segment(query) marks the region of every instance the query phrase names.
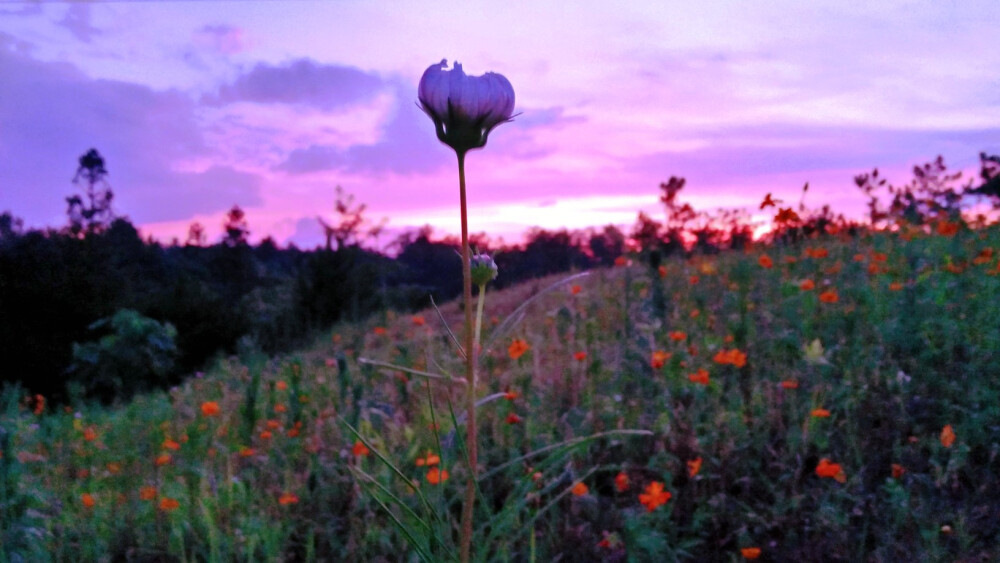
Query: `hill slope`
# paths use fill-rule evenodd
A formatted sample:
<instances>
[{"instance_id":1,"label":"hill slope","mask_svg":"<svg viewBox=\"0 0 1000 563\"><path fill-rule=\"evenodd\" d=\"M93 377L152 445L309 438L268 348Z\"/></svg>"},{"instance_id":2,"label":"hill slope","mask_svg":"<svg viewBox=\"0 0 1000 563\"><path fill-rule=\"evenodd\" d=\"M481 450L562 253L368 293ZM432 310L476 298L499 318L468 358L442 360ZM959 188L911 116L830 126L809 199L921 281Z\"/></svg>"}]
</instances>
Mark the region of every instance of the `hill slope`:
<instances>
[{"instance_id":1,"label":"hill slope","mask_svg":"<svg viewBox=\"0 0 1000 563\"><path fill-rule=\"evenodd\" d=\"M1000 382L993 375L999 354L997 228L940 235L914 231L811 240L807 244L667 262L659 271L636 263L584 276L553 288L528 305L524 318L483 351L481 375L479 557L500 560L620 560L723 559L761 555L775 560L887 560L995 557L1000 534L1000 451ZM207 559L399 560L402 552L448 559L466 470L449 403L449 385L417 374L461 374L460 358L435 311L410 316L385 315L377 322L336 328L306 351L273 360L249 352L165 394L147 395L119 409L80 408L36 414L8 392L2 418L3 550L32 560L117 557L151 560ZM548 278L487 295L484 342L504 326L502 317L560 278ZM458 333L462 312L454 302L442 307L443 318ZM601 434L620 429L648 430L649 435Z\"/></svg>"}]
</instances>

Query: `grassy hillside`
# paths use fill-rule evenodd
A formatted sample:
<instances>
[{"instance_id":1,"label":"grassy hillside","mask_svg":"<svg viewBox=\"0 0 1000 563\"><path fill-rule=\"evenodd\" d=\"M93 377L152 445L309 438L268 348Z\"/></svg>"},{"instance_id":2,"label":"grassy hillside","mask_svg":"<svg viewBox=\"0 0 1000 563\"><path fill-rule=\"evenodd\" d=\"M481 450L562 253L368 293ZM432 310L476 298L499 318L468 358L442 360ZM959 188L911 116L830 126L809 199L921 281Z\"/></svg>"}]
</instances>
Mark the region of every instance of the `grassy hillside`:
<instances>
[{"instance_id":1,"label":"grassy hillside","mask_svg":"<svg viewBox=\"0 0 1000 563\"><path fill-rule=\"evenodd\" d=\"M555 277L487 295L483 347L480 416L480 492L474 555L483 560L647 561L700 560L840 561L992 560L1000 556L1000 369L998 228L825 237L797 245L673 261L653 270L642 258L554 286ZM0 412L0 508L3 561L87 560L192 561L266 560L445 561L454 555L464 475L458 386L417 373L460 375L462 362L436 311L410 316L387 315L363 326L339 326L300 354L270 360L249 351L167 393L147 395L114 410L82 405L58 411L8 390ZM455 303L442 307L443 318L458 334L462 317ZM504 317L537 293L518 324L504 325Z\"/></svg>"}]
</instances>

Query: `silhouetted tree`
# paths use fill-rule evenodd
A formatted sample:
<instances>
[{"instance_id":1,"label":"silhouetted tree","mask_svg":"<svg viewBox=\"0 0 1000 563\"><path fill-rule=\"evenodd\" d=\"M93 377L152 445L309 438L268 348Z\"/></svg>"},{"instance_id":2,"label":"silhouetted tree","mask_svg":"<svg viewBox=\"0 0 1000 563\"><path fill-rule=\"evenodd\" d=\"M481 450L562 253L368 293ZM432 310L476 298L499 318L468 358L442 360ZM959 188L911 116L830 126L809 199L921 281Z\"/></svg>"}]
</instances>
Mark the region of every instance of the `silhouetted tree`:
<instances>
[{"instance_id":1,"label":"silhouetted tree","mask_svg":"<svg viewBox=\"0 0 1000 563\"><path fill-rule=\"evenodd\" d=\"M588 240L588 246L591 255L598 265L608 266L612 266L615 260L623 254L625 250L626 235L614 225L607 225L598 233L591 233Z\"/></svg>"},{"instance_id":2,"label":"silhouetted tree","mask_svg":"<svg viewBox=\"0 0 1000 563\"><path fill-rule=\"evenodd\" d=\"M225 233L223 240L224 245L230 247L245 246L250 233L244 211L238 205L234 205L227 214L223 226Z\"/></svg>"},{"instance_id":3,"label":"silhouetted tree","mask_svg":"<svg viewBox=\"0 0 1000 563\"><path fill-rule=\"evenodd\" d=\"M76 237L88 233L98 232L108 228L114 218L111 206L113 194L105 179L108 174L104 159L97 150L93 148L79 158L79 165L73 180L73 184L85 183L84 197L74 195L66 198L68 206L67 212L69 219L69 232Z\"/></svg>"},{"instance_id":4,"label":"silhouetted tree","mask_svg":"<svg viewBox=\"0 0 1000 563\"><path fill-rule=\"evenodd\" d=\"M985 195L992 199L994 207L1000 207L1000 156L996 155L988 155L984 151L979 154L981 170L980 171L980 178L983 183L979 186L969 190L969 193Z\"/></svg>"},{"instance_id":5,"label":"silhouetted tree","mask_svg":"<svg viewBox=\"0 0 1000 563\"><path fill-rule=\"evenodd\" d=\"M23 231L23 220L14 216L9 211L0 214L0 242L11 240L21 235Z\"/></svg>"},{"instance_id":6,"label":"silhouetted tree","mask_svg":"<svg viewBox=\"0 0 1000 563\"><path fill-rule=\"evenodd\" d=\"M367 208L366 204L354 204L355 195L346 193L341 186L337 186L335 205L336 218L334 223L329 223L321 217L317 217L326 237L326 250L332 250L334 241L337 249L359 244L363 238L368 237L376 240L384 227L386 220L374 225L369 225L369 221L365 218L364 213ZM367 231L363 228L368 225Z\"/></svg>"},{"instance_id":7,"label":"silhouetted tree","mask_svg":"<svg viewBox=\"0 0 1000 563\"><path fill-rule=\"evenodd\" d=\"M204 226L200 222L194 221L189 227L188 233L185 245L188 246L201 247L205 245L207 241L207 237Z\"/></svg>"}]
</instances>

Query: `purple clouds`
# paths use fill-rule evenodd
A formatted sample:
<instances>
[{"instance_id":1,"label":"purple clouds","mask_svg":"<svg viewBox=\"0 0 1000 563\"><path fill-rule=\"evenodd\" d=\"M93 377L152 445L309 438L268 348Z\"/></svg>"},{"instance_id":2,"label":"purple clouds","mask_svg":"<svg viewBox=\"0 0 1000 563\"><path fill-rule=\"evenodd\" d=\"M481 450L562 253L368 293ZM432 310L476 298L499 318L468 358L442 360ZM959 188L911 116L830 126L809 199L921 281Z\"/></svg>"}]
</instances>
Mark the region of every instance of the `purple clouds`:
<instances>
[{"instance_id":1,"label":"purple clouds","mask_svg":"<svg viewBox=\"0 0 1000 563\"><path fill-rule=\"evenodd\" d=\"M220 88L217 94L206 97L204 101L210 104L222 104L238 102L250 102L266 104L302 104L325 110L331 110L367 101L381 90L385 85L379 77L352 67L321 64L309 59L298 59L283 65L256 64L250 71L240 75L235 81Z\"/></svg>"}]
</instances>

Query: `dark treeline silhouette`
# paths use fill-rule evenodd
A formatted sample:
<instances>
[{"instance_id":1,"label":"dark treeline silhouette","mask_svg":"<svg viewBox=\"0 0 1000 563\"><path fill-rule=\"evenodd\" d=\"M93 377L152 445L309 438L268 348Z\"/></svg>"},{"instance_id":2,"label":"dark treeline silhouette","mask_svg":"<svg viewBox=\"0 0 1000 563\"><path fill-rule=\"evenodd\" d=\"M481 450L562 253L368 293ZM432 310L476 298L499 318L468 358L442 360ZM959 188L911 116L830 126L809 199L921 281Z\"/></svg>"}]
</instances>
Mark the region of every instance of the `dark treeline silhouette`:
<instances>
[{"instance_id":1,"label":"dark treeline silhouette","mask_svg":"<svg viewBox=\"0 0 1000 563\"><path fill-rule=\"evenodd\" d=\"M280 247L268 238L255 246L246 242L246 216L230 213L222 241L212 246L166 245L143 239L127 218L114 218L107 227L77 234L70 230L24 230L20 221L8 212L0 216L0 353L3 382L19 382L32 392L64 399L67 383L75 383L83 394L106 400L128 397L132 392L151 387L149 379L166 386L203 367L215 354L235 352L240 342L273 353L291 349L340 320L359 320L381 310L410 311L427 307L431 296L439 303L456 297L461 291L461 264L456 240L433 240L430 228L402 235L396 242L395 258L354 244L308 251ZM609 264L624 251L625 235L611 227L589 234L534 229L523 246L491 248L485 243L479 248L495 253L502 272L497 288L548 274ZM152 342L131 340L110 320L123 309L172 328L174 349L167 373L153 375L139 365L117 375L97 376L74 351L89 342L107 342L106 357L129 353L129 349L154 347Z\"/></svg>"},{"instance_id":2,"label":"dark treeline silhouette","mask_svg":"<svg viewBox=\"0 0 1000 563\"><path fill-rule=\"evenodd\" d=\"M227 213L219 243L207 246L207 228L193 223L186 244L165 245L142 238L127 218L114 216L107 169L97 150L82 155L76 178L85 180L84 195L68 197L68 225L61 229L29 230L9 211L0 216L0 383L21 383L27 390L61 400L87 396L107 401L125 399L137 391L174 384L185 375L202 368L217 355L236 352L242 346L272 354L293 349L339 320L355 321L384 310L411 311L456 297L462 291L459 243L455 238L434 239L430 227L404 233L389 246L395 257L364 247L366 240L377 239L382 223L366 229L364 207L338 189L336 209L339 221L320 223L327 234L326 246L310 251L280 247L268 237L255 246L248 243L251 219L236 205ZM532 229L520 245L495 244L483 235L472 238L478 251L491 253L501 271L495 286L501 288L546 275L615 264L626 254L641 257L655 270L666 257L685 257L747 247L752 241L752 229L745 211L700 212L677 200L685 179L672 177L660 186L665 215L663 223L641 212L629 233L611 225L579 231ZM812 210L804 204L808 183L797 206L766 197L760 208L774 207L775 215L769 242L782 245L837 232L852 234L864 229L962 222L962 205L989 200L996 208L1000 195L996 188L1000 159L982 154L981 185L956 186L960 176L947 173L942 159L914 170L915 181L899 188L888 185L876 172L856 177L856 184L870 199L871 220L864 225L834 214L827 206Z\"/></svg>"}]
</instances>

